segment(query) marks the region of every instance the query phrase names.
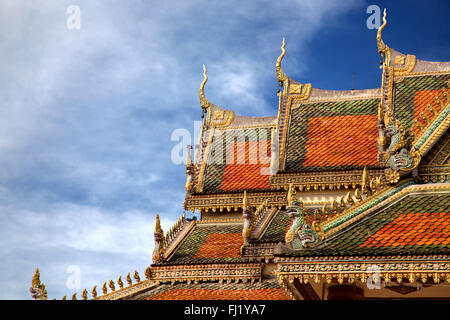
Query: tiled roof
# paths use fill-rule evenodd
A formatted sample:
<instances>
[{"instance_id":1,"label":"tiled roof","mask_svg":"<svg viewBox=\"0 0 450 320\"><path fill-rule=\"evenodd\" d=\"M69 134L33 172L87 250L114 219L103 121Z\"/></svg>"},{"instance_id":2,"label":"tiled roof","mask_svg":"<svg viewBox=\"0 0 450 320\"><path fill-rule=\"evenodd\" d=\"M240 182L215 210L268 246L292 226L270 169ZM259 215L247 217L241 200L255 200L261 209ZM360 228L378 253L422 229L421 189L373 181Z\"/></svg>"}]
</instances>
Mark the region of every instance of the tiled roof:
<instances>
[{"instance_id":1,"label":"tiled roof","mask_svg":"<svg viewBox=\"0 0 450 320\"><path fill-rule=\"evenodd\" d=\"M141 295L138 299L153 300L289 300L289 296L284 289L280 286L276 280L251 283L203 283L195 284L179 283L172 285L163 284L152 290Z\"/></svg>"},{"instance_id":2,"label":"tiled roof","mask_svg":"<svg viewBox=\"0 0 450 320\"><path fill-rule=\"evenodd\" d=\"M205 224L201 223L196 225L192 231L187 236L169 259L167 264L194 264L209 263L232 262L239 262L243 260L241 256L240 249L243 243L242 232L242 224L229 224L225 223L213 224Z\"/></svg>"},{"instance_id":3,"label":"tiled roof","mask_svg":"<svg viewBox=\"0 0 450 320\"><path fill-rule=\"evenodd\" d=\"M291 220L288 216L286 211L278 211L275 216L269 224L261 237L257 242L275 242L275 243L284 241L285 235L288 229L291 224Z\"/></svg>"},{"instance_id":4,"label":"tiled roof","mask_svg":"<svg viewBox=\"0 0 450 320\"><path fill-rule=\"evenodd\" d=\"M432 195L410 195L392 206L366 220L358 222L356 226L329 240L322 246L312 250L305 250L297 254L306 255L392 255L438 254L450 254L450 194L434 194Z\"/></svg>"},{"instance_id":5,"label":"tiled roof","mask_svg":"<svg viewBox=\"0 0 450 320\"><path fill-rule=\"evenodd\" d=\"M377 114L379 99L366 99L360 100L322 102L303 104L291 110L291 120L287 140L285 172L321 171L355 169L361 169L365 166L369 168L378 168L377 134Z\"/></svg>"},{"instance_id":6,"label":"tiled roof","mask_svg":"<svg viewBox=\"0 0 450 320\"><path fill-rule=\"evenodd\" d=\"M270 190L270 185L269 181L270 177L269 173L271 148L270 144L271 134L271 127L258 127L256 128L236 129L222 130L220 135L216 134L212 142L204 179L203 192L207 193L224 192L230 192L248 190Z\"/></svg>"},{"instance_id":7,"label":"tiled roof","mask_svg":"<svg viewBox=\"0 0 450 320\"><path fill-rule=\"evenodd\" d=\"M421 165L432 165L436 166L445 165L450 165L450 131L446 131L433 146L428 152L422 160Z\"/></svg>"},{"instance_id":8,"label":"tiled roof","mask_svg":"<svg viewBox=\"0 0 450 320\"><path fill-rule=\"evenodd\" d=\"M450 76L450 72L449 74L437 75L429 75L410 77L406 77L401 81L397 83L394 83L394 92L393 97L394 101L395 117L401 122L404 127L406 132L409 132L413 124L413 119L416 118L424 127L426 124L420 116L420 112L424 113L426 117L433 117L426 105L430 104L438 110L442 108L435 102L435 96L437 95L445 101L440 89L448 87Z\"/></svg>"}]
</instances>

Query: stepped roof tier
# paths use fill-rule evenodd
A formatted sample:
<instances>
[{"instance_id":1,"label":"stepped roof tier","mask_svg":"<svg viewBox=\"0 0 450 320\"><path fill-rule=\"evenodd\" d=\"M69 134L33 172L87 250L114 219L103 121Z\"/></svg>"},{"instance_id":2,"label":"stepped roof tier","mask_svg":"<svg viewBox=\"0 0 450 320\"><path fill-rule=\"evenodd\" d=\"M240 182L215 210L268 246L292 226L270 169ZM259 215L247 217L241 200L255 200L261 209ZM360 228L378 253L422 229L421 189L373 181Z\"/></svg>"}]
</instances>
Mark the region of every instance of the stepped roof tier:
<instances>
[{"instance_id":1,"label":"stepped roof tier","mask_svg":"<svg viewBox=\"0 0 450 320\"><path fill-rule=\"evenodd\" d=\"M450 124L450 62L430 62L417 59L414 55L400 53L383 43L382 33L387 24L385 11L383 22L377 33L378 50L383 59L379 89L338 91L317 89L289 78L280 66L286 53L284 38L275 68L279 87L278 114L272 117L243 117L208 101L204 92L207 76L205 67L199 93L203 116L202 132L192 162L190 151L186 162L185 210L200 211L201 219L187 219L184 214L169 231L164 234L157 216L154 234L155 244L152 263L145 271L145 281L135 274L135 283L127 276L128 286L116 290L111 280L109 293L104 282L102 297L93 289L92 298L99 299L256 299L411 298L423 297L449 298L448 287L450 279L450 143L448 128ZM41 282L32 292L42 292Z\"/></svg>"}]
</instances>

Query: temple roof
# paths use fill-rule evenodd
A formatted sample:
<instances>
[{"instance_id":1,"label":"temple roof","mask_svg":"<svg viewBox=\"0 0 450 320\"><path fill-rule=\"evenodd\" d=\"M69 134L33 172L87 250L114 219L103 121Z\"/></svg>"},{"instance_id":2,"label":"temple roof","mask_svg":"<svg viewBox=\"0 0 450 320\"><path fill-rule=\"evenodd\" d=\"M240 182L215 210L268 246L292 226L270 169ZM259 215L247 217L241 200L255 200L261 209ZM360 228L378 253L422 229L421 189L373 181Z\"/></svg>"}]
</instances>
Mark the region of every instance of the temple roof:
<instances>
[{"instance_id":1,"label":"temple roof","mask_svg":"<svg viewBox=\"0 0 450 320\"><path fill-rule=\"evenodd\" d=\"M381 201L375 201L371 205L374 210L367 209L352 220L343 216L341 223L349 222L346 226L338 228L337 232L330 234L324 242L315 248L288 252L281 250L280 254L307 256L351 256L372 255L376 256L393 255L421 255L450 254L450 184L440 184L440 191L414 185L404 188L404 196L398 197L402 193L398 192ZM266 232L272 233L276 235L271 241L284 241L282 230L287 230L290 224L285 219L279 218L276 223L272 224ZM287 213L278 212L282 215Z\"/></svg>"},{"instance_id":2,"label":"temple roof","mask_svg":"<svg viewBox=\"0 0 450 320\"><path fill-rule=\"evenodd\" d=\"M291 299L287 291L275 279L269 281L250 283L197 283L199 284L191 283L163 284L149 291L142 293L134 299L143 300L287 300Z\"/></svg>"},{"instance_id":3,"label":"temple roof","mask_svg":"<svg viewBox=\"0 0 450 320\"><path fill-rule=\"evenodd\" d=\"M231 222L204 221L200 222L191 222L193 225L190 230L179 242L176 247L164 263L165 264L192 264L215 263L220 263L241 262L246 260L242 258L240 251L242 244L242 222L239 220Z\"/></svg>"},{"instance_id":4,"label":"temple roof","mask_svg":"<svg viewBox=\"0 0 450 320\"><path fill-rule=\"evenodd\" d=\"M286 157L284 171L289 172L344 170L361 169L365 167L370 168L380 168L377 158L378 152L376 144L377 138L377 111L380 98L368 98L370 99L344 100L334 99L330 101L305 103L291 108L288 133L286 139Z\"/></svg>"}]
</instances>

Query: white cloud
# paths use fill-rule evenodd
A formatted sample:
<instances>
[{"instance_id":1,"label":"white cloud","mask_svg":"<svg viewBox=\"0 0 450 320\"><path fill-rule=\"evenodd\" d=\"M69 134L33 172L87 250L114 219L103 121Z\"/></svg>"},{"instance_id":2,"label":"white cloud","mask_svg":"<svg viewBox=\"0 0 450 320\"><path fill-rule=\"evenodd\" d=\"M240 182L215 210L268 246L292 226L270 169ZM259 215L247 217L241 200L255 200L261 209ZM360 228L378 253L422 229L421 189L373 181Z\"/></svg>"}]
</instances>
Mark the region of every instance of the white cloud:
<instances>
[{"instance_id":1,"label":"white cloud","mask_svg":"<svg viewBox=\"0 0 450 320\"><path fill-rule=\"evenodd\" d=\"M0 242L0 251L6 257L20 256L24 260L35 259L36 266L40 267L42 274L41 280L46 283L50 296L60 298L64 294L69 294L70 290L65 287L66 270L69 265L79 265L83 272L82 286L89 287L119 276L121 272L129 272L140 266L141 274L150 263L154 244L153 236L155 217L155 213L133 211L121 213L103 210L95 207L83 206L67 203L55 204L51 212L35 212L27 210L16 211L11 207L0 206L3 223L0 227L2 238L9 240ZM23 297L23 292L27 290L32 274L19 274L18 279L9 276L11 266L2 264L0 268L1 273L9 277L3 280L0 295L1 299ZM118 268L113 265L92 265L92 261L105 256L120 262ZM169 219L167 213L161 213L161 225L164 230L168 230L176 220ZM54 270L56 278L44 277L50 270ZM56 266L51 255L57 253L65 256L56 259ZM57 286L50 288L49 283ZM21 256L28 252L30 256ZM31 270L29 265L26 269Z\"/></svg>"},{"instance_id":2,"label":"white cloud","mask_svg":"<svg viewBox=\"0 0 450 320\"><path fill-rule=\"evenodd\" d=\"M202 63L208 66L207 96L213 103L230 108L243 115L275 115L277 106L267 101L267 92L276 92L274 64L280 50L281 37L287 36L289 50L307 50L306 44L329 19L344 12L356 2L324 1L265 2L155 1L76 1L81 9L82 29L70 31L66 27L66 9L73 1L45 1L8 0L0 2L0 87L0 229L2 236L0 254L5 258L0 265L0 298L29 298L28 289L35 266L39 266L51 298L71 293L65 288L66 270L70 264L80 265L83 275L82 285L87 287L139 268L142 272L150 262L153 243L154 214L159 213L165 229L181 215L184 195L184 168L170 163L171 133L176 128L193 128L192 120L200 117L197 93L202 77ZM303 70L306 64L287 54L285 64L289 70Z\"/></svg>"}]
</instances>

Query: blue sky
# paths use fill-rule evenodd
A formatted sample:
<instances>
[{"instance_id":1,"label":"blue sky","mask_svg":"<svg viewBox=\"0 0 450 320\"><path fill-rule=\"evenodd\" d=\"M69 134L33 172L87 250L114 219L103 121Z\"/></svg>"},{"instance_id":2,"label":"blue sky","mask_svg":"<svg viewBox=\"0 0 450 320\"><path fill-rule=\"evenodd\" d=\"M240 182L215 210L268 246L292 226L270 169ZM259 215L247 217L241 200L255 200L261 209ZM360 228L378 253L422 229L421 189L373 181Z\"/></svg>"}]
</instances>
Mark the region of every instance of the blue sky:
<instances>
[{"instance_id":1,"label":"blue sky","mask_svg":"<svg viewBox=\"0 0 450 320\"><path fill-rule=\"evenodd\" d=\"M449 61L450 55L448 12L450 8L448 1L308 1L157 1L129 0L125 1L59 0L48 1L2 0L0 4L0 225L2 240L0 244L0 299L30 299L28 291L35 268L39 267L50 298L61 298L113 279L137 269L141 274L151 262L154 216L159 212L165 231L183 212L185 168L171 162L171 151L177 142L171 141L171 133L180 127L192 131L201 114L198 99L198 89L202 79L202 63L208 67L207 98L214 103L233 110L239 115L275 116L277 109L275 62L280 52L281 39L285 36L287 53L283 62L283 70L294 79L324 89L352 89L353 71L356 76L355 89L380 87L379 57L376 45L376 31L366 28L367 8L372 3L388 9L388 24L382 36L388 45L404 53L415 54L420 60ZM69 30L66 25L69 5L78 5L81 11L81 30ZM68 267L72 265L79 266L81 273L81 289L67 288Z\"/></svg>"}]
</instances>

